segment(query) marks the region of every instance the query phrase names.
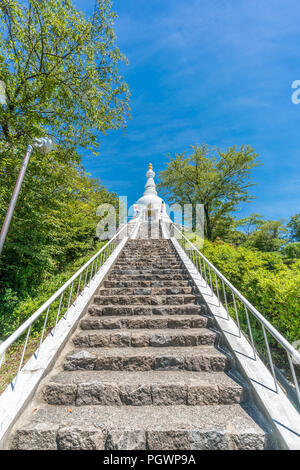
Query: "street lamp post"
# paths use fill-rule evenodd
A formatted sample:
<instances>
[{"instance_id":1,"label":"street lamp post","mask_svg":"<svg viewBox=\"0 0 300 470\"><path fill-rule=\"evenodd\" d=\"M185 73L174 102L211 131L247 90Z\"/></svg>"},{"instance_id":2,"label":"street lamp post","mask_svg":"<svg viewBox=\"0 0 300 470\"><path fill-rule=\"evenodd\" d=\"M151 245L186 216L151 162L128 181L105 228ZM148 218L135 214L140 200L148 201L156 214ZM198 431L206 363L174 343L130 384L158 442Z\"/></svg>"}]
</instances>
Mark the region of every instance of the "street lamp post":
<instances>
[{"instance_id":1,"label":"street lamp post","mask_svg":"<svg viewBox=\"0 0 300 470\"><path fill-rule=\"evenodd\" d=\"M31 154L34 149L36 149L45 154L49 153L53 148L53 143L51 139L45 137L45 138L34 139L33 143L29 144L23 161L13 193L0 234L0 256L2 251L3 247L13 214L18 196L22 185Z\"/></svg>"}]
</instances>

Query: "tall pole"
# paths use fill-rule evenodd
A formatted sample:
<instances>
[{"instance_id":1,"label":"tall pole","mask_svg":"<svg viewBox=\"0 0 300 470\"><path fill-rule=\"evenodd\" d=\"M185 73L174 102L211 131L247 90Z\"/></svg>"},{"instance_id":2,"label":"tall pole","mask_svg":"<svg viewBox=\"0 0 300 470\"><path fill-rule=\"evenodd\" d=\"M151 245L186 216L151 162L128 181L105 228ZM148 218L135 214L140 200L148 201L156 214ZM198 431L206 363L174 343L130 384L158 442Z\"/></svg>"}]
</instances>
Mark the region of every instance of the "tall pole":
<instances>
[{"instance_id":1,"label":"tall pole","mask_svg":"<svg viewBox=\"0 0 300 470\"><path fill-rule=\"evenodd\" d=\"M24 158L12 196L0 234L0 256L1 254L6 237L10 224L19 194L24 178L29 161L31 154L33 150L33 145L29 144Z\"/></svg>"},{"instance_id":2,"label":"tall pole","mask_svg":"<svg viewBox=\"0 0 300 470\"><path fill-rule=\"evenodd\" d=\"M51 140L47 138L43 138L39 139L35 139L34 143L28 145L26 152L18 177L13 193L0 234L0 256L2 251L10 224L14 211L15 207L20 191L31 155L34 148L38 149L44 153L47 153L52 150L53 144Z\"/></svg>"}]
</instances>

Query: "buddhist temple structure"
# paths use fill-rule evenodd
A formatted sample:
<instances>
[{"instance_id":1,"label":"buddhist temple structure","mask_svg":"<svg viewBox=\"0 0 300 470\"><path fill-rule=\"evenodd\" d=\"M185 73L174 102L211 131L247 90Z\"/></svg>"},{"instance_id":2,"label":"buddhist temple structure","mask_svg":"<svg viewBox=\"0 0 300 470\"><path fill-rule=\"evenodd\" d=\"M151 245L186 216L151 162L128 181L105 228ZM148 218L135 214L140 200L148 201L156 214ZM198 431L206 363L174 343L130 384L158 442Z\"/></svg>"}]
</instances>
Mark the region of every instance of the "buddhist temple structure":
<instances>
[{"instance_id":1,"label":"buddhist temple structure","mask_svg":"<svg viewBox=\"0 0 300 470\"><path fill-rule=\"evenodd\" d=\"M158 196L155 181L154 183L155 172L153 171L153 167L151 163L149 163L148 168L146 175L147 180L144 193L142 197L140 197L134 206L134 214L133 219L134 221L138 219L142 221L152 223L156 223L160 221L171 222L166 210L166 205L162 198Z\"/></svg>"}]
</instances>

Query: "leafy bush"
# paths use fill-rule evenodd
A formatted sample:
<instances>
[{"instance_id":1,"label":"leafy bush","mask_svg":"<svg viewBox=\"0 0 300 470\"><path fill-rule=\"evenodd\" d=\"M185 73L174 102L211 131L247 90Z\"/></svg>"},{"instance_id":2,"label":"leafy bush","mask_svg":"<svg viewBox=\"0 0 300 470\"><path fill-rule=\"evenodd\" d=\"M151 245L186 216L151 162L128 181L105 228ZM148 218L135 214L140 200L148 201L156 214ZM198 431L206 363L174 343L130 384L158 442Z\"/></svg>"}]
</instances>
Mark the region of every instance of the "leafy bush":
<instances>
[{"instance_id":1,"label":"leafy bush","mask_svg":"<svg viewBox=\"0 0 300 470\"><path fill-rule=\"evenodd\" d=\"M43 282L31 295L19 296L16 292L9 288L5 289L0 298L1 311L0 318L0 339L5 339L11 334L46 301L73 275L106 243L104 242L97 242L96 247L87 251L85 255L68 264L64 271ZM41 320L34 322L32 333L39 332L43 329L44 316L42 315ZM47 325L53 325L53 320L55 321L57 309L53 308L50 312Z\"/></svg>"},{"instance_id":2,"label":"leafy bush","mask_svg":"<svg viewBox=\"0 0 300 470\"><path fill-rule=\"evenodd\" d=\"M242 247L236 248L224 243L213 243L206 241L205 242L202 252L220 271L270 322L277 329L291 342L299 339L300 325L300 299L299 295L300 287L300 262L297 262L288 267L284 263L281 256L277 253L263 253ZM259 341L262 339L261 331L256 331L256 335Z\"/></svg>"},{"instance_id":3,"label":"leafy bush","mask_svg":"<svg viewBox=\"0 0 300 470\"><path fill-rule=\"evenodd\" d=\"M281 251L284 257L285 257L288 259L300 259L300 242L296 242L294 243L289 243L282 248Z\"/></svg>"}]
</instances>

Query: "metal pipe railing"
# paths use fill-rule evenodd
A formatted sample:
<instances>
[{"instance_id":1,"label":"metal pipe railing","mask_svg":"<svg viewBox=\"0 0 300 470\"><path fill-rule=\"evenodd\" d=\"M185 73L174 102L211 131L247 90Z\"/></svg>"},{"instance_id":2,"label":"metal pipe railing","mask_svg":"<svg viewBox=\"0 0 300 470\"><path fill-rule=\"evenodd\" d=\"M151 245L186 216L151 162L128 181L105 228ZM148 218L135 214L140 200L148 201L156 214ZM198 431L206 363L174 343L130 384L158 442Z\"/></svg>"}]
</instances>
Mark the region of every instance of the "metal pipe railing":
<instances>
[{"instance_id":1,"label":"metal pipe railing","mask_svg":"<svg viewBox=\"0 0 300 470\"><path fill-rule=\"evenodd\" d=\"M300 366L300 354L260 312L241 294L219 270L209 261L177 227L174 223L170 223L170 232L172 236L172 228L174 237L181 242L181 245L195 266L197 270L206 283L214 291L211 275L211 271L214 273L216 294L220 305L220 294L217 279L218 278L222 287L226 313L229 320L228 298L227 298L225 286L230 290L232 297L237 326L239 331L239 336L241 336L241 329L236 299L238 299L244 306L251 344L253 351L254 361L257 357L257 353L255 348L252 330L248 313L249 311L260 323L262 329L270 366L270 370L272 374L276 391L278 390L278 387L275 370L266 330L286 352L291 373L293 380L298 401L300 406L300 393L299 386L294 367L293 361ZM207 271L209 275L209 283L207 279Z\"/></svg>"},{"instance_id":2,"label":"metal pipe railing","mask_svg":"<svg viewBox=\"0 0 300 470\"><path fill-rule=\"evenodd\" d=\"M46 313L38 348L34 354L34 358L38 358L39 352L46 333L50 310L54 305L55 301L59 301L55 320L55 324L51 332L54 337L57 324L61 317L66 317L71 306L75 304L78 298L110 256L118 244L120 237L128 227L127 223L81 268L60 288L35 312L11 335L4 341L0 345L0 360L4 355L8 348L14 344L22 335L26 333L26 337L22 352L21 357L16 375L12 382L12 388L15 389L17 379L22 367L29 339L33 324L40 318L45 311ZM64 296L67 300L65 313L62 315ZM75 298L72 303L72 292L76 292ZM69 288L69 296L64 295ZM5 361L0 362L0 369ZM94 267L96 261L96 266Z\"/></svg>"}]
</instances>

